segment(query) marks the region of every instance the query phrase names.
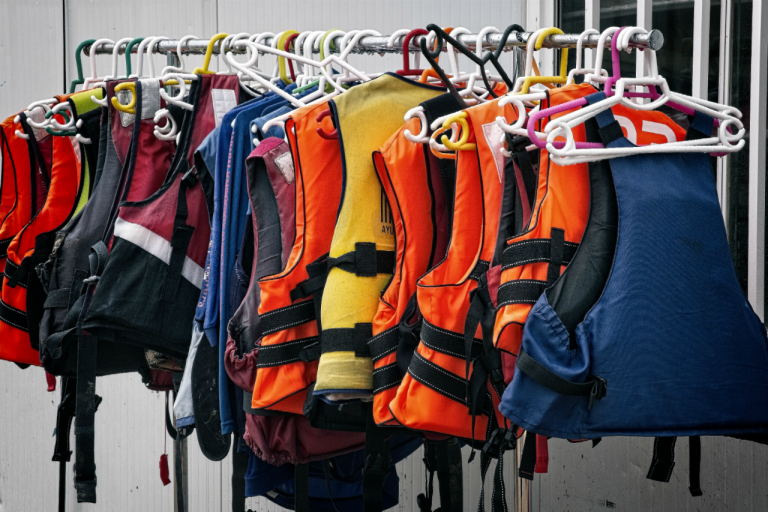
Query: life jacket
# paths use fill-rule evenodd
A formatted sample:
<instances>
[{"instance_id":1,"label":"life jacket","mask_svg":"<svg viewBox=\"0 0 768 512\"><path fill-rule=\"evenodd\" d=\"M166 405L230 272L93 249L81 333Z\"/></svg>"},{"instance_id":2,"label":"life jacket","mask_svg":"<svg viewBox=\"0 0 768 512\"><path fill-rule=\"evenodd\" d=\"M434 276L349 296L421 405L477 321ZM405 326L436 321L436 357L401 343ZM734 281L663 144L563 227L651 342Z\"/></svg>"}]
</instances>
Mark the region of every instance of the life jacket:
<instances>
[{"instance_id":1,"label":"life jacket","mask_svg":"<svg viewBox=\"0 0 768 512\"><path fill-rule=\"evenodd\" d=\"M33 254L30 258L29 268L35 270L29 273L26 284L27 306L27 324L30 343L32 348L39 351L40 347L40 340L39 329L45 309L44 304L47 299L47 288L43 284L48 278L44 264L52 253L59 231L39 235L36 240ZM96 162L92 146L98 146L98 138L95 144L82 144L71 138L80 167L82 178L82 186L79 192L73 215L67 225L76 217L90 198ZM80 120L92 113L99 117L100 111L91 97L101 98L103 89L98 88L94 90L89 90L71 95L66 100L69 104L75 120ZM84 127L76 129L80 133L87 133Z\"/></svg>"},{"instance_id":2,"label":"life jacket","mask_svg":"<svg viewBox=\"0 0 768 512\"><path fill-rule=\"evenodd\" d=\"M589 220L581 244L562 276L539 297L527 318L515 376L503 399L500 410L509 418L529 430L554 437L589 438L612 435L653 436L759 434L768 430L768 350L765 330L740 289L732 263L708 155L696 153L663 153L627 156L593 163L590 167L592 197ZM632 147L609 109L594 117L593 136L599 135L606 147ZM714 119L697 112L685 139L710 137ZM586 98L590 104L605 98L602 92Z\"/></svg>"},{"instance_id":3,"label":"life jacket","mask_svg":"<svg viewBox=\"0 0 768 512\"><path fill-rule=\"evenodd\" d=\"M75 471L79 502L96 502L95 466L93 462L93 415L95 394L97 346L105 340L152 350L183 360L190 345L190 331L203 277L203 271L210 233L207 199L201 183L207 176L198 174L193 166L194 144L199 144L217 123L214 91L231 91L237 96L240 81L234 75L202 75L191 86L190 99L195 109L186 113L181 128L180 144L176 151L167 177L160 189L145 200L120 203L114 227L107 230L106 237L92 247L91 272L81 314L77 324L78 340L78 395L76 416L78 429L83 424L89 427L76 437L77 442Z\"/></svg>"},{"instance_id":4,"label":"life jacket","mask_svg":"<svg viewBox=\"0 0 768 512\"><path fill-rule=\"evenodd\" d=\"M73 377L77 374L77 350L76 323L85 298L82 294L84 281L90 273L89 261L90 247L102 240L111 230L120 200L125 196L133 200L144 199L160 188L171 160L174 144L157 139L154 135L153 109L144 105L149 104L159 109L162 105L156 80L142 80L137 86L137 108L142 111L140 123L135 123L135 116L125 117L126 125L111 122L122 114L110 102L115 95L114 88L122 81L110 81L105 85L108 108L102 108L98 165L94 173L95 187L89 200L78 214L57 234L51 254L39 273L43 287L47 290L39 333L41 348L40 359L45 369L52 374ZM147 365L141 350L123 346L102 340L97 358L97 375L107 375L135 371ZM118 148L125 148L126 154L119 153Z\"/></svg>"},{"instance_id":5,"label":"life jacket","mask_svg":"<svg viewBox=\"0 0 768 512\"><path fill-rule=\"evenodd\" d=\"M27 141L15 135L16 130L23 131L27 123L14 123L15 115L3 121L0 132L1 141L0 150L2 178L0 185L0 270L4 270L7 254L7 249L15 234L32 218L30 189L34 177L31 173L30 154L28 148ZM26 222L21 221L26 216ZM21 112L20 117L26 115Z\"/></svg>"},{"instance_id":6,"label":"life jacket","mask_svg":"<svg viewBox=\"0 0 768 512\"><path fill-rule=\"evenodd\" d=\"M498 293L498 307L493 334L494 344L501 352L504 381L507 385L513 379L515 363L526 319L532 306L541 295L546 287L552 284L571 260L577 249L585 228L589 211L589 172L586 163L563 167L551 162L547 151L542 150L539 162L538 184L535 193L535 200L525 232L507 240L502 261L501 282ZM684 133L670 118L660 112L646 111L632 111L620 104L612 109L622 119L621 126L639 144L663 143L671 140L682 140ZM584 97L596 91L590 84L580 84L549 91L549 97L541 107L553 106ZM583 127L577 127L574 133L576 140L585 141ZM526 136L513 141L523 148L530 143ZM523 149L518 152L521 167L526 165ZM544 118L536 131L543 131L547 122Z\"/></svg>"},{"instance_id":7,"label":"life jacket","mask_svg":"<svg viewBox=\"0 0 768 512\"><path fill-rule=\"evenodd\" d=\"M2 296L0 300L0 358L22 363L40 366L39 353L30 343L27 315L27 285L30 274L34 276L34 265L45 260L47 254L33 258L36 251L49 253L55 233L67 223L75 211L80 193L83 189L83 174L74 145L79 143L67 136L52 136L50 166L46 169L46 162L41 157L41 151L34 136L27 141L33 149L32 154L38 168L45 169L47 194L41 207L27 225L20 230L9 244L3 279ZM45 297L35 297L42 303Z\"/></svg>"},{"instance_id":8,"label":"life jacket","mask_svg":"<svg viewBox=\"0 0 768 512\"><path fill-rule=\"evenodd\" d=\"M512 107L498 108L496 100L467 110L469 127L469 144L475 144L477 149L457 151L457 167L452 234L446 257L418 281L417 292L418 305L423 319L420 342L394 399L388 407L398 424L414 429L451 435L470 440L485 441L504 419L496 420L488 395L493 391L484 381L480 393L478 414L471 414L468 399L468 376L465 352L465 325L473 293L493 264L505 179L505 162L499 151L502 133L495 123L496 117L501 114L511 122L518 116ZM473 359L485 348L476 333L481 331L476 324L471 330Z\"/></svg>"},{"instance_id":9,"label":"life jacket","mask_svg":"<svg viewBox=\"0 0 768 512\"><path fill-rule=\"evenodd\" d=\"M332 402L350 399L371 397L373 391L372 364L366 341L372 337L372 323L378 307L378 297L390 279L394 268L394 230L390 205L376 175L371 156L403 123L404 114L411 108L443 92L439 88L415 83L398 75L387 73L369 82L356 86L330 102L341 148L343 173L342 192L328 262L328 276L323 294L321 354L314 394Z\"/></svg>"},{"instance_id":10,"label":"life jacket","mask_svg":"<svg viewBox=\"0 0 768 512\"><path fill-rule=\"evenodd\" d=\"M311 166L305 171L296 168L289 148L281 139L267 138L254 150L248 160L248 174L254 234L251 239L255 261L251 268L251 282L242 303L230 322L226 364L228 374L240 388L249 391L256 380L258 359L261 353L256 344L261 338L259 317L257 313L259 297L259 277L266 275L268 279L279 273L291 256L302 252L301 247L292 251L295 242L308 234L307 226L313 227L322 209L317 197L307 193L309 183L319 188L324 175L332 177L338 167ZM331 431L313 427L305 416L298 414L264 415L252 409L250 399L246 404L245 441L258 459L248 464L262 476L259 490L251 490L248 494L265 494L279 503L292 504L303 498L294 491L275 492L272 477L280 475L289 480L283 486L298 486L306 470L303 466L336 467L338 472L354 474L360 471L364 434L351 432L343 437ZM329 473L332 499L342 501L344 508L360 506L363 495L363 480L347 479L337 480ZM381 500L388 507L395 462L417 448L420 441L403 439L393 441L390 451L392 460L388 465ZM308 107L308 114L297 110L291 121L299 127L293 140L294 146L308 134L316 135L316 130L303 131L304 120L316 119L318 107ZM323 507L321 496L311 485L302 493L307 496L312 507ZM316 250L317 242L304 240L303 252L309 256ZM294 216L298 213L306 221L296 225ZM295 466L295 471L285 471L285 465ZM330 158L338 163L338 155ZM303 292L311 291L310 287L304 287ZM313 478L328 472L323 470ZM296 195L297 184L301 193Z\"/></svg>"},{"instance_id":11,"label":"life jacket","mask_svg":"<svg viewBox=\"0 0 768 512\"><path fill-rule=\"evenodd\" d=\"M295 236L282 238L291 245L282 252L289 255L284 266L279 272L259 279L260 301L258 308L261 334L255 383L253 389L252 407L302 415L308 387L314 383L317 375L320 323L317 315L319 296L325 281L327 254L331 246L335 211L330 205L337 205L341 196L341 155L336 141L323 139L317 132L321 122L317 120L318 115L329 107L326 103L296 110L285 124L292 150L293 161L283 154L274 164L290 175L291 169L295 176ZM277 243L259 239L259 252L264 243ZM273 209L272 218L279 213ZM268 217L263 217L269 226Z\"/></svg>"},{"instance_id":12,"label":"life jacket","mask_svg":"<svg viewBox=\"0 0 768 512\"><path fill-rule=\"evenodd\" d=\"M412 119L398 130L380 149L373 153L374 164L391 209L396 239L396 262L392 278L382 293L372 327L372 338L367 342L374 366L373 374L374 418L379 425L386 425L392 421L389 404L395 396L417 343L420 329L416 299L416 282L431 268L445 257L448 239L445 189L437 159L426 145L412 143L402 134L406 130L418 134L420 123L419 119ZM434 99L446 100L458 108L451 95L444 95Z\"/></svg>"}]
</instances>

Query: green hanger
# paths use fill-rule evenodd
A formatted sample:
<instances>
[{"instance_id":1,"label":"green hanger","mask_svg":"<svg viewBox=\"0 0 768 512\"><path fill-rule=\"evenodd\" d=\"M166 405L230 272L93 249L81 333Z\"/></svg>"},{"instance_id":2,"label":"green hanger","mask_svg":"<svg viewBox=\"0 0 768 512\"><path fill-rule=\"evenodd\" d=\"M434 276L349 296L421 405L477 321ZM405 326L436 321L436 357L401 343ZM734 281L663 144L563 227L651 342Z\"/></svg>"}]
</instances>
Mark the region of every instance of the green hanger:
<instances>
[{"instance_id":1,"label":"green hanger","mask_svg":"<svg viewBox=\"0 0 768 512\"><path fill-rule=\"evenodd\" d=\"M57 131L50 127L51 126L46 126L45 129L48 134L55 136L75 136L77 132L75 131ZM65 118L65 123L69 123L70 117L65 110L59 113ZM46 114L46 119L51 116L48 114L52 114L52 111L48 111Z\"/></svg>"},{"instance_id":2,"label":"green hanger","mask_svg":"<svg viewBox=\"0 0 768 512\"><path fill-rule=\"evenodd\" d=\"M69 93L74 93L77 86L84 83L84 78L82 69L81 54L84 48L92 44L97 40L94 39L89 39L80 43L77 48L75 57L78 76L78 78L71 81Z\"/></svg>"},{"instance_id":3,"label":"green hanger","mask_svg":"<svg viewBox=\"0 0 768 512\"><path fill-rule=\"evenodd\" d=\"M132 71L131 66L131 58L130 56L132 48L136 45L142 42L146 38L142 37L138 37L129 42L126 46L125 52L126 66L126 76L130 76Z\"/></svg>"}]
</instances>

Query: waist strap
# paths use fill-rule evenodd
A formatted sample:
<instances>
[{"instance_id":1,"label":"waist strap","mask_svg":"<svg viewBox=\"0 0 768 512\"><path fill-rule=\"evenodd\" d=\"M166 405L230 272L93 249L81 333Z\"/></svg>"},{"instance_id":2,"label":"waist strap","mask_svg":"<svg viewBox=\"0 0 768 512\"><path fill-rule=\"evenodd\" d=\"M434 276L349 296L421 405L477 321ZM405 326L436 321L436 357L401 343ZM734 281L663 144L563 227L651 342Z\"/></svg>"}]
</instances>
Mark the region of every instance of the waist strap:
<instances>
[{"instance_id":1,"label":"waist strap","mask_svg":"<svg viewBox=\"0 0 768 512\"><path fill-rule=\"evenodd\" d=\"M376 249L376 244L368 242L356 242L354 250L336 258L328 258L327 263L329 272L332 268L336 267L358 276L367 277L374 277L378 274L389 274L393 273L395 262L395 251L380 251Z\"/></svg>"}]
</instances>

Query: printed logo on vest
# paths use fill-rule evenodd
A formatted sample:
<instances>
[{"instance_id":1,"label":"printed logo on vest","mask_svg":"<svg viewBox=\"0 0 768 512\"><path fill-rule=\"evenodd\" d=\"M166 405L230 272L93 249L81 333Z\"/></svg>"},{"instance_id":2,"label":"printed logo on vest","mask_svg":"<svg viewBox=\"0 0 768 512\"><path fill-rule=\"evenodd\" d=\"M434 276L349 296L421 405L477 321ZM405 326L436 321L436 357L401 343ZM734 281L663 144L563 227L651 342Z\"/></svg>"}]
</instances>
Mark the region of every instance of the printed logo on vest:
<instances>
[{"instance_id":1,"label":"printed logo on vest","mask_svg":"<svg viewBox=\"0 0 768 512\"><path fill-rule=\"evenodd\" d=\"M287 151L275 158L275 163L279 169L288 184L293 183L295 176L294 167L291 153Z\"/></svg>"},{"instance_id":2,"label":"printed logo on vest","mask_svg":"<svg viewBox=\"0 0 768 512\"><path fill-rule=\"evenodd\" d=\"M486 142L490 148L495 162L500 184L503 182L504 158L501 152L503 130L494 122L493 122L482 125L482 127Z\"/></svg>"},{"instance_id":3,"label":"printed logo on vest","mask_svg":"<svg viewBox=\"0 0 768 512\"><path fill-rule=\"evenodd\" d=\"M231 110L237 105L237 102L234 90L228 89L211 89L211 95L212 105L214 113L216 127L220 126L224 115Z\"/></svg>"},{"instance_id":4,"label":"printed logo on vest","mask_svg":"<svg viewBox=\"0 0 768 512\"><path fill-rule=\"evenodd\" d=\"M380 194L380 216L379 220L380 224L380 233L394 235L394 220L390 204L389 203L384 189L382 186Z\"/></svg>"}]
</instances>

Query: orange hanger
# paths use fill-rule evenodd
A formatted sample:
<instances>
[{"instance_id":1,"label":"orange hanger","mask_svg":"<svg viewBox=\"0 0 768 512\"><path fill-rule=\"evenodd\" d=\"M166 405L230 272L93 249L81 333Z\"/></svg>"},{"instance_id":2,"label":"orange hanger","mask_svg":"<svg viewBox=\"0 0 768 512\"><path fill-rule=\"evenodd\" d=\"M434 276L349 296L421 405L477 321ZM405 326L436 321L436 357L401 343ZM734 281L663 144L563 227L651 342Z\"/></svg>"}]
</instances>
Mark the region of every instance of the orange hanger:
<instances>
[{"instance_id":1,"label":"orange hanger","mask_svg":"<svg viewBox=\"0 0 768 512\"><path fill-rule=\"evenodd\" d=\"M439 76L433 68L429 68L424 70L421 76L418 80L418 82L423 83L427 83L429 77L436 78L440 78ZM453 31L454 27L446 27L445 32L449 34ZM433 48L433 52L436 48L437 42L436 40ZM439 56L434 60L439 63ZM449 79L452 76L447 75Z\"/></svg>"}]
</instances>

